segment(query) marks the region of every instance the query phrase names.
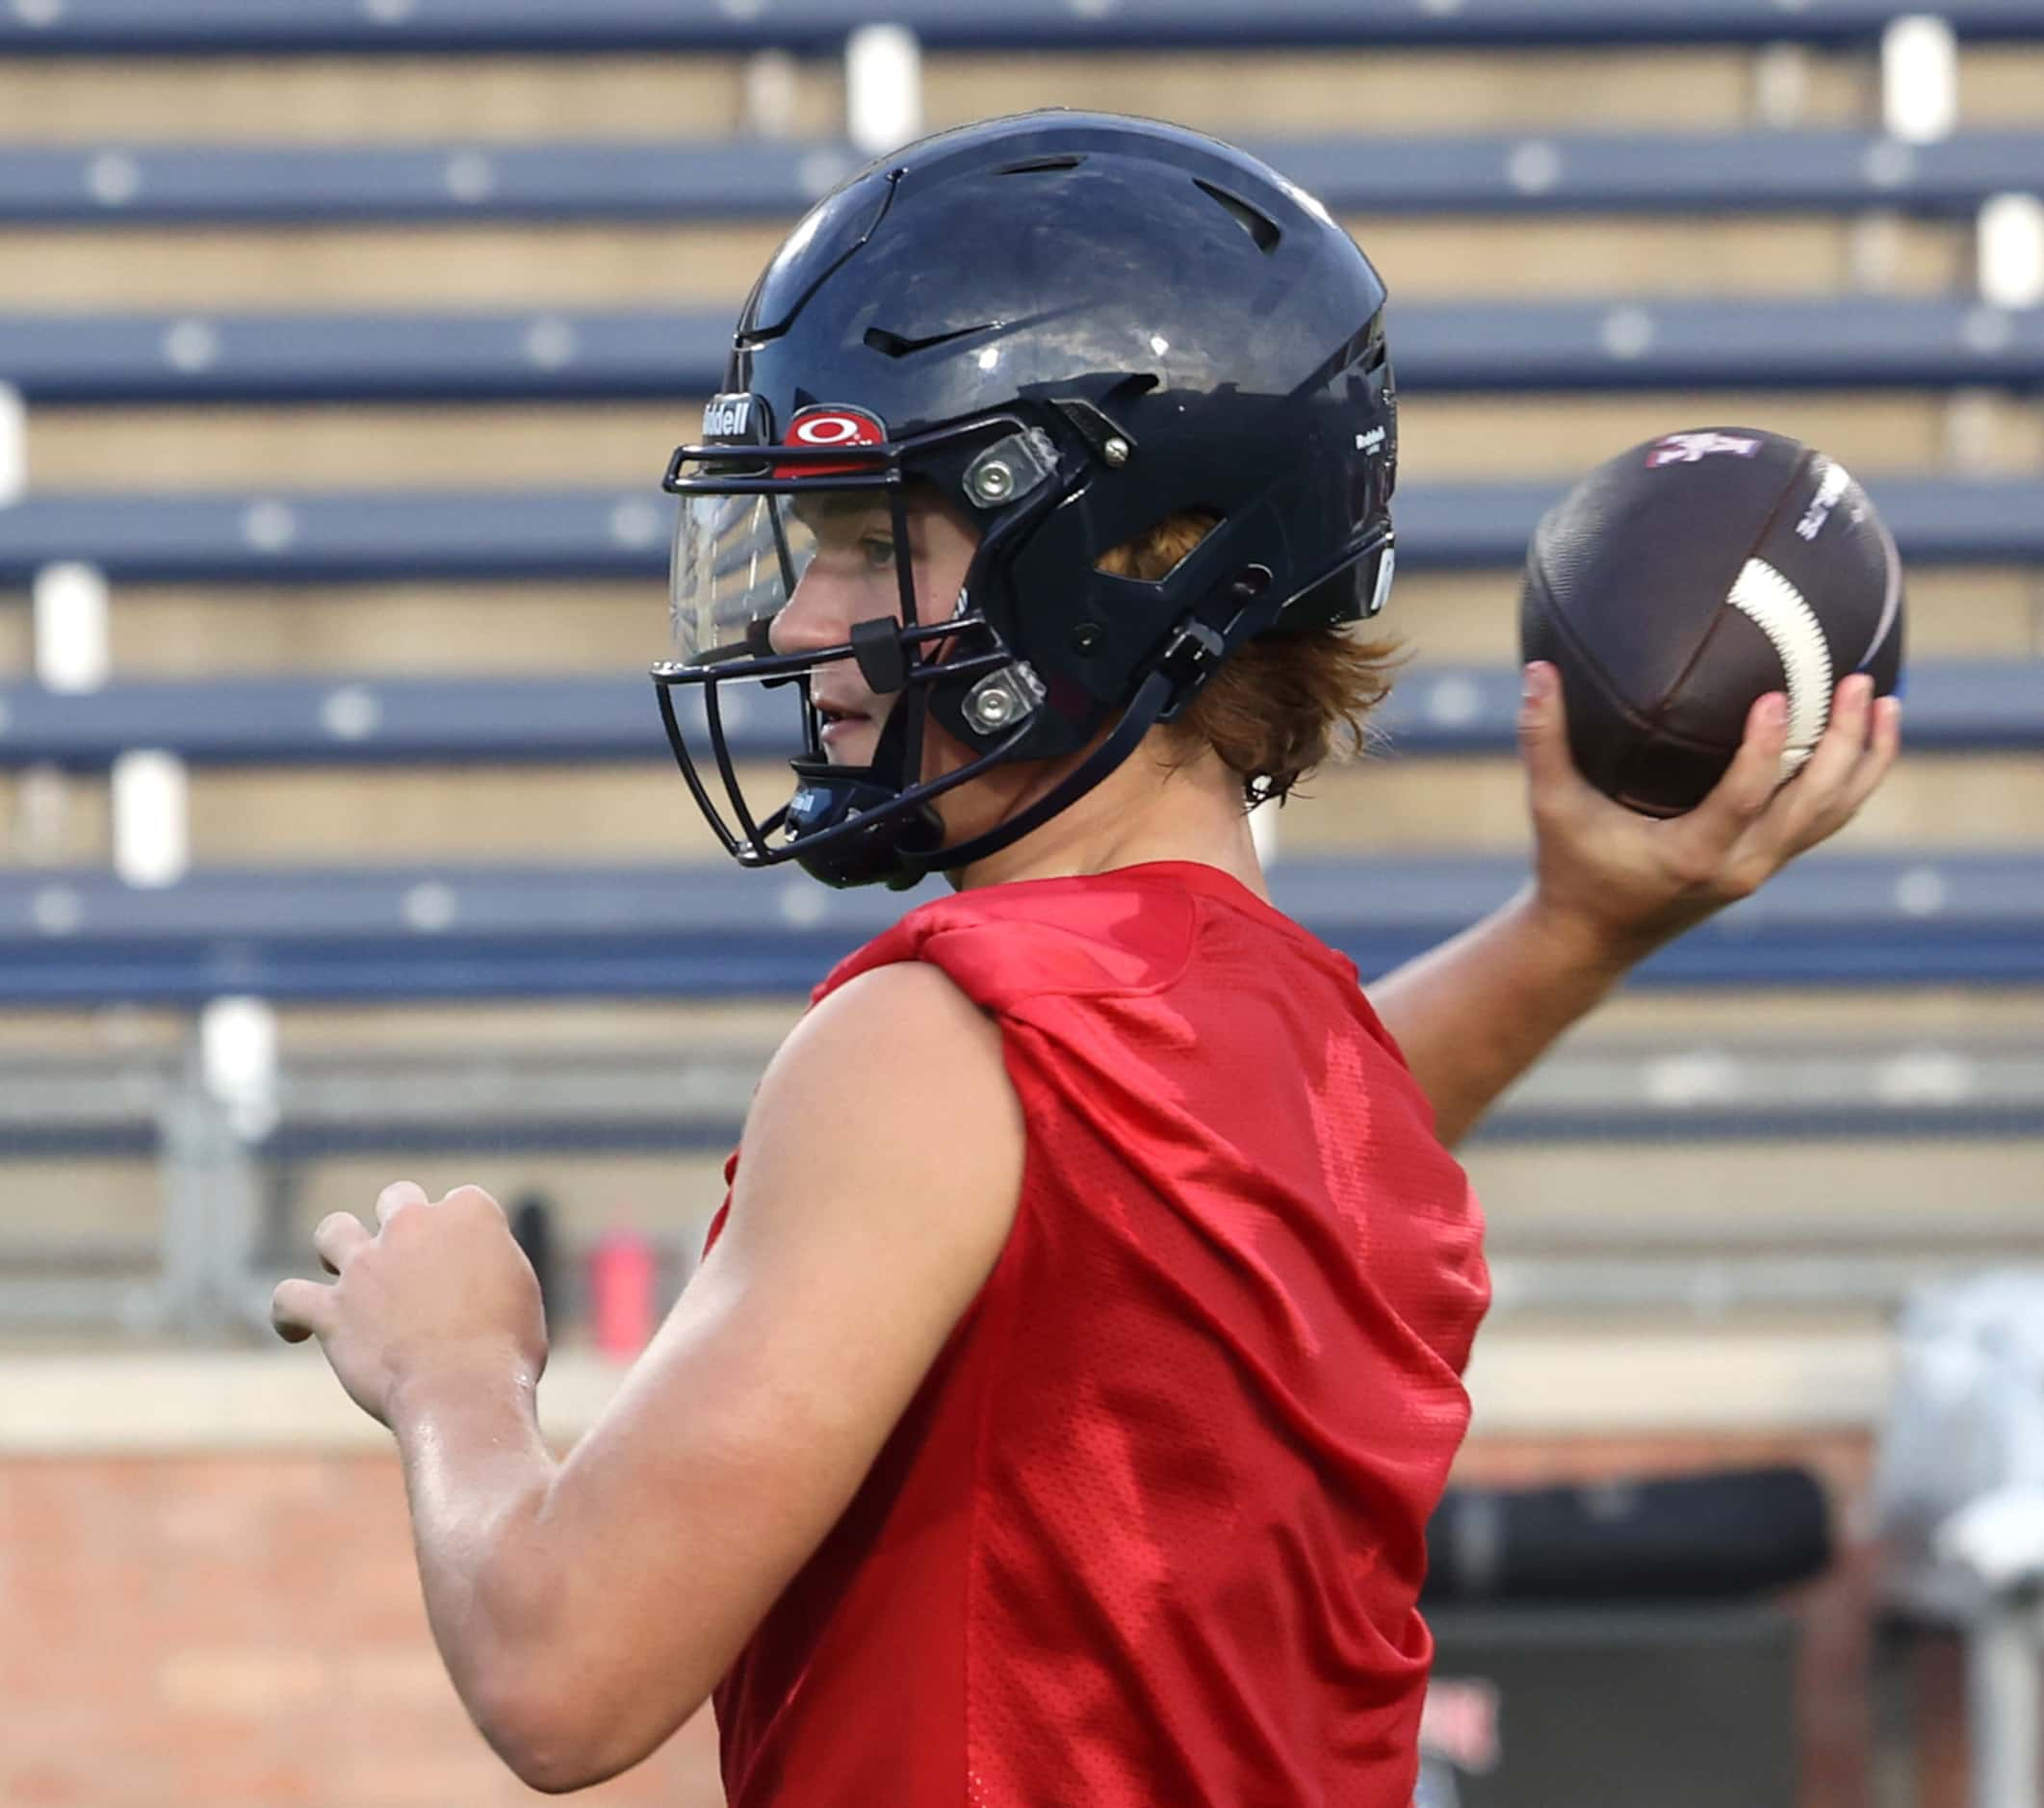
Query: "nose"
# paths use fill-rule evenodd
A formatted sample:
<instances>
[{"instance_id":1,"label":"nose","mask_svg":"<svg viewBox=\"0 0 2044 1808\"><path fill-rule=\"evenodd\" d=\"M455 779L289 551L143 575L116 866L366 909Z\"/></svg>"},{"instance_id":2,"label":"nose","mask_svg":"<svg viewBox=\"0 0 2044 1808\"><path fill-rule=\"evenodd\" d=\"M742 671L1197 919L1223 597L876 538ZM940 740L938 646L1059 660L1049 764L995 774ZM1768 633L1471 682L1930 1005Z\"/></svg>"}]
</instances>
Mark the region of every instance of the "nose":
<instances>
[{"instance_id":1,"label":"nose","mask_svg":"<svg viewBox=\"0 0 2044 1808\"><path fill-rule=\"evenodd\" d=\"M849 615L841 591L813 561L798 581L789 602L772 618L767 632L771 650L779 655L812 652L842 643L848 638Z\"/></svg>"}]
</instances>

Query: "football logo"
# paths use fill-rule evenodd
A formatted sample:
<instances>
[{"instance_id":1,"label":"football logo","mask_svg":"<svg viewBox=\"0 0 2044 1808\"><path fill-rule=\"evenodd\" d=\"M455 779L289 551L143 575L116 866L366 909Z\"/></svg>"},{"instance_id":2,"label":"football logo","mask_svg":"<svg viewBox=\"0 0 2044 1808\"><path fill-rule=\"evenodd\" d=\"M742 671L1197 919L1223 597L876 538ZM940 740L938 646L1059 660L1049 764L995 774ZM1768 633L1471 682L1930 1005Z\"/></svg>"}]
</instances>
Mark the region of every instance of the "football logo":
<instances>
[{"instance_id":1,"label":"football logo","mask_svg":"<svg viewBox=\"0 0 2044 1808\"><path fill-rule=\"evenodd\" d=\"M1675 433L1659 441L1649 450L1645 462L1650 470L1673 464L1695 464L1707 456L1726 454L1751 458L1760 451L1761 441L1756 438L1704 430Z\"/></svg>"},{"instance_id":2,"label":"football logo","mask_svg":"<svg viewBox=\"0 0 2044 1808\"><path fill-rule=\"evenodd\" d=\"M791 420L783 443L788 446L817 450L883 445L888 440L885 425L874 415L858 407L841 404L820 404L803 408ZM777 465L773 475L782 478L841 474L871 468L871 461L856 458L841 462L805 461Z\"/></svg>"}]
</instances>

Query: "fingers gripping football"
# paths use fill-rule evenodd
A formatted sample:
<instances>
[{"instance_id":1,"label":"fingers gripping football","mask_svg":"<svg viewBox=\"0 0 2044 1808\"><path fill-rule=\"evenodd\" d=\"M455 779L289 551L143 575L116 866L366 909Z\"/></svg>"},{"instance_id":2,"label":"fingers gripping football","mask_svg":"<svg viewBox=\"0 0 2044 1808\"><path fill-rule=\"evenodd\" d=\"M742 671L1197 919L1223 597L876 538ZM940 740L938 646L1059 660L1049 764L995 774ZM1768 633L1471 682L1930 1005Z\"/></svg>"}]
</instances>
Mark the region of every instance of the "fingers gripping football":
<instances>
[{"instance_id":1,"label":"fingers gripping football","mask_svg":"<svg viewBox=\"0 0 2044 1808\"><path fill-rule=\"evenodd\" d=\"M1530 666L1520 730L1535 833L1538 887L1543 902L1591 926L1611 948L1630 960L1760 887L1790 859L1834 834L1859 810L1893 764L1900 742L1900 708L1892 699L1871 700L1871 681L1857 676L1841 684L1830 723L1798 774L1784 784L1780 777L1788 729L1787 699L1772 692L1751 705L1739 749L1721 780L1692 812L1667 819L1644 816L1610 801L1586 781L1570 758L1566 707L1558 673Z\"/></svg>"}]
</instances>

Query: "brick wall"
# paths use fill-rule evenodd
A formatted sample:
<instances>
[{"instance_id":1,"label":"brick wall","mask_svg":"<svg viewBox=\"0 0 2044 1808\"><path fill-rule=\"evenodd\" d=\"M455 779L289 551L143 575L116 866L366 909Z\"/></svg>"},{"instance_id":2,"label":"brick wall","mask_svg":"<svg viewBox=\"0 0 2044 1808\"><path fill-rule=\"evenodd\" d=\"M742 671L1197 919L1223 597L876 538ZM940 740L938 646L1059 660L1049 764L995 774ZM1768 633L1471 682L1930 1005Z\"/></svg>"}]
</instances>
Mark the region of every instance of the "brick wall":
<instances>
[{"instance_id":1,"label":"brick wall","mask_svg":"<svg viewBox=\"0 0 2044 1808\"><path fill-rule=\"evenodd\" d=\"M487 1808L538 1800L501 1767L466 1721L432 1648L416 1582L400 1475L388 1452L20 1458L0 1461L0 1808ZM1806 1629L1800 1710L1806 1765L1802 1808L1858 1808L1870 1799L1866 1557L1857 1551L1799 1602ZM1824 1435L1479 1439L1466 1451L1460 1475L1470 1482L1532 1483L1784 1459L1812 1462L1848 1503L1865 1480L1867 1439L1844 1433ZM718 1804L712 1734L705 1718L634 1774L580 1800L680 1808ZM1948 1748L1941 1776L1918 1797L1926 1806L1956 1800Z\"/></svg>"},{"instance_id":2,"label":"brick wall","mask_svg":"<svg viewBox=\"0 0 2044 1808\"><path fill-rule=\"evenodd\" d=\"M0 1464L0 1803L7 1808L492 1808L546 1800L517 1783L470 1726L431 1645L413 1563L401 1475L390 1455L17 1459ZM719 1803L712 1726L705 1716L635 1773L576 1799L623 1807L709 1808Z\"/></svg>"}]
</instances>

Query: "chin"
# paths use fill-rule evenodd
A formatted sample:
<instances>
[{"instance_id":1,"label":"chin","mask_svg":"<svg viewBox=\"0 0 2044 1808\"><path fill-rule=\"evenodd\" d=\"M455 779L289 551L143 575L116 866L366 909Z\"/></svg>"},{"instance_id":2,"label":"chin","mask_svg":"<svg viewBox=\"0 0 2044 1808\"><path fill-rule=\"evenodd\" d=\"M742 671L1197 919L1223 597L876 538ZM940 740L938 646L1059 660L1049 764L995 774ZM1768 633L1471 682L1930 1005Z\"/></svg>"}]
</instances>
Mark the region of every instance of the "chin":
<instances>
[{"instance_id":1,"label":"chin","mask_svg":"<svg viewBox=\"0 0 2044 1808\"><path fill-rule=\"evenodd\" d=\"M879 736L877 732L863 732L853 737L838 739L826 749L829 762L833 765L850 767L863 767L870 764L877 748Z\"/></svg>"}]
</instances>

